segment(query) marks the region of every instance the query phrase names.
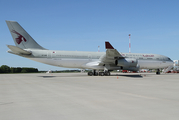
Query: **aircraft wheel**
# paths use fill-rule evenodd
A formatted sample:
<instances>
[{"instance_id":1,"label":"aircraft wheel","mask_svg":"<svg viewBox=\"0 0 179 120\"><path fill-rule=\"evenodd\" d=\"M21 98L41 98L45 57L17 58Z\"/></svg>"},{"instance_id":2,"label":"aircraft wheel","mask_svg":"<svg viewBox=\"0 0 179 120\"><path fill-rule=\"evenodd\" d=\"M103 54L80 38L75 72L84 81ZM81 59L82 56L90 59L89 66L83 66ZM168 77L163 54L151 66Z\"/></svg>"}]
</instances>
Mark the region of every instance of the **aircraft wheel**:
<instances>
[{"instance_id":1,"label":"aircraft wheel","mask_svg":"<svg viewBox=\"0 0 179 120\"><path fill-rule=\"evenodd\" d=\"M104 75L109 76L110 76L110 72L105 72Z\"/></svg>"},{"instance_id":2,"label":"aircraft wheel","mask_svg":"<svg viewBox=\"0 0 179 120\"><path fill-rule=\"evenodd\" d=\"M156 73L158 76L160 74L160 70L158 69Z\"/></svg>"},{"instance_id":3,"label":"aircraft wheel","mask_svg":"<svg viewBox=\"0 0 179 120\"><path fill-rule=\"evenodd\" d=\"M104 76L104 72L99 72L99 76Z\"/></svg>"},{"instance_id":4,"label":"aircraft wheel","mask_svg":"<svg viewBox=\"0 0 179 120\"><path fill-rule=\"evenodd\" d=\"M92 72L88 72L88 76L92 76L94 74Z\"/></svg>"},{"instance_id":5,"label":"aircraft wheel","mask_svg":"<svg viewBox=\"0 0 179 120\"><path fill-rule=\"evenodd\" d=\"M95 71L94 76L98 76L98 72L96 72Z\"/></svg>"},{"instance_id":6,"label":"aircraft wheel","mask_svg":"<svg viewBox=\"0 0 179 120\"><path fill-rule=\"evenodd\" d=\"M160 72L156 72L157 75L160 75Z\"/></svg>"}]
</instances>

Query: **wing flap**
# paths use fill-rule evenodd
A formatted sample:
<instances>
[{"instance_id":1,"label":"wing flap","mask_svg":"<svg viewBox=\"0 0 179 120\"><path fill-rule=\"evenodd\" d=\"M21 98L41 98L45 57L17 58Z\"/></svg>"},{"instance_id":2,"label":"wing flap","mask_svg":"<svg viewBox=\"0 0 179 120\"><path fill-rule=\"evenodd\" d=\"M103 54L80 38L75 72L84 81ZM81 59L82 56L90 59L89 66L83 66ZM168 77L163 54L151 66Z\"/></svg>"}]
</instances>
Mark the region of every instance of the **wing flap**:
<instances>
[{"instance_id":1,"label":"wing flap","mask_svg":"<svg viewBox=\"0 0 179 120\"><path fill-rule=\"evenodd\" d=\"M9 45L6 46L11 50L10 53L19 54L27 55L31 55L31 52L27 51L15 46ZM11 51L12 51L12 52L11 53Z\"/></svg>"}]
</instances>

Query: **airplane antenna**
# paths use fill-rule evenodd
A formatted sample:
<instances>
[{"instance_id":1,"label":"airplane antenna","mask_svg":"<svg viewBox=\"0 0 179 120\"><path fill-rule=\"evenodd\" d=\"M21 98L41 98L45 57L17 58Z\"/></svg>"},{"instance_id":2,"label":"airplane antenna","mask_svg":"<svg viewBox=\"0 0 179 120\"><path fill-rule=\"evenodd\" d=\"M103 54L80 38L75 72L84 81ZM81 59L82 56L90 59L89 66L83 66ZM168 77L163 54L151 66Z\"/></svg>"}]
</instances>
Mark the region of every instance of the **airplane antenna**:
<instances>
[{"instance_id":1,"label":"airplane antenna","mask_svg":"<svg viewBox=\"0 0 179 120\"><path fill-rule=\"evenodd\" d=\"M100 46L98 46L98 52L100 52Z\"/></svg>"},{"instance_id":2,"label":"airplane antenna","mask_svg":"<svg viewBox=\"0 0 179 120\"><path fill-rule=\"evenodd\" d=\"M131 44L130 40L131 38L131 34L129 34L129 53L131 53Z\"/></svg>"}]
</instances>

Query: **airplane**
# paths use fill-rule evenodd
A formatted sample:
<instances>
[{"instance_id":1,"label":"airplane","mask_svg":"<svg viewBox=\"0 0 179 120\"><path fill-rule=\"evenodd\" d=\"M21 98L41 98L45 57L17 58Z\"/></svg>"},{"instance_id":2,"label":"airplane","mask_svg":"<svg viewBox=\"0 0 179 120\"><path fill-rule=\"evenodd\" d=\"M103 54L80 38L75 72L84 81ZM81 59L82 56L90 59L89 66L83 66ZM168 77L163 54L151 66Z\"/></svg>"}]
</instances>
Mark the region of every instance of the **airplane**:
<instances>
[{"instance_id":1,"label":"airplane","mask_svg":"<svg viewBox=\"0 0 179 120\"><path fill-rule=\"evenodd\" d=\"M139 71L139 69L157 69L157 70L156 74L160 74L160 69L169 67L173 65L173 62L169 57L157 54L153 54L133 53L125 53L119 52L107 41L105 42L106 52L96 52L74 51L67 51L49 50L41 46L22 28L18 22L14 21L6 21L7 25L9 29L16 46L11 45L7 45L7 46L10 50L7 51L7 52L39 62L44 63L50 65L61 67L71 68L88 69L92 70L91 72L87 72L89 76L98 76L96 75L103 76L109 76L111 71L116 70L120 70Z\"/></svg>"}]
</instances>

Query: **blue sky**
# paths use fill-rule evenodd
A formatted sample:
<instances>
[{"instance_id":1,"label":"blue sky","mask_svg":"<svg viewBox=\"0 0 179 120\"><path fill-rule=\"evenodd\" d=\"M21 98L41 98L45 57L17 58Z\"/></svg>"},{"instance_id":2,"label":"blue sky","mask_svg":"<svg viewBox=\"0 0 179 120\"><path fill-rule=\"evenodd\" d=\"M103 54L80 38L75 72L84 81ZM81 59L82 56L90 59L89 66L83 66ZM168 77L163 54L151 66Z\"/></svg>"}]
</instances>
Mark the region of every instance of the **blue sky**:
<instances>
[{"instance_id":1,"label":"blue sky","mask_svg":"<svg viewBox=\"0 0 179 120\"><path fill-rule=\"evenodd\" d=\"M179 55L177 54L179 51L179 7L178 9L179 1L177 0L37 0L1 0L0 3L0 51L0 65L7 65L11 67L34 67L40 70L61 70L66 68L55 67L26 59L6 52L8 49L5 45L14 45L14 43L7 26L4 20L11 20L18 21L23 28L44 48L56 50L79 51L98 51L98 46L100 46L100 51L105 53L104 42L108 41L120 52L129 52L129 43L128 34L131 33L131 53L150 53L161 54L169 57L174 60L179 59Z\"/></svg>"}]
</instances>

